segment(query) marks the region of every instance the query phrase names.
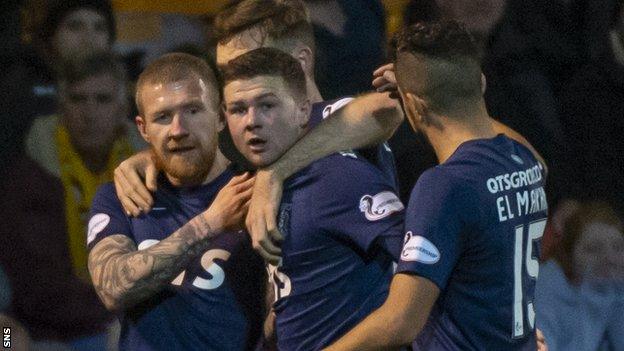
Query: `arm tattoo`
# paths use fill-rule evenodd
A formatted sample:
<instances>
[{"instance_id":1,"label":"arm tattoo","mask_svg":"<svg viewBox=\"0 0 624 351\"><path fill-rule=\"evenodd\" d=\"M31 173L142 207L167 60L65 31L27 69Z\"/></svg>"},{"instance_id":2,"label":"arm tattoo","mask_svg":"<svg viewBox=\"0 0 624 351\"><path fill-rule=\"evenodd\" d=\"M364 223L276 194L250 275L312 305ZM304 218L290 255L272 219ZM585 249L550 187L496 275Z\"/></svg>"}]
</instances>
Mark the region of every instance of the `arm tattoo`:
<instances>
[{"instance_id":1,"label":"arm tattoo","mask_svg":"<svg viewBox=\"0 0 624 351\"><path fill-rule=\"evenodd\" d=\"M89 255L88 265L96 291L104 303L109 309L120 310L128 308L142 301L158 292L186 268L189 262L207 249L213 237L217 235L211 228L205 219L200 214L162 241L146 249L138 250L130 238L123 235L114 235L106 238L94 247Z\"/></svg>"}]
</instances>

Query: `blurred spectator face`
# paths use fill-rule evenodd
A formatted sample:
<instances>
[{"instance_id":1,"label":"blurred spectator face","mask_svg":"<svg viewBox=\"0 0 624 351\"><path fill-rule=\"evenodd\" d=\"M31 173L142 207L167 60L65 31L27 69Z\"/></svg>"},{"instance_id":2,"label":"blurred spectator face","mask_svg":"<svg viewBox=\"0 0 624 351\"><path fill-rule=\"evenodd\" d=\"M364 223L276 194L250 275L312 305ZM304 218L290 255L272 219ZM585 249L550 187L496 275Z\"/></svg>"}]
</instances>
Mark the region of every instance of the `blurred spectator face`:
<instances>
[{"instance_id":1,"label":"blurred spectator face","mask_svg":"<svg viewBox=\"0 0 624 351\"><path fill-rule=\"evenodd\" d=\"M119 82L110 74L106 73L89 77L61 89L61 100L64 124L70 135L72 142L78 149L88 151L96 151L111 145L118 135L126 117L126 105L123 84Z\"/></svg>"},{"instance_id":2,"label":"blurred spectator face","mask_svg":"<svg viewBox=\"0 0 624 351\"><path fill-rule=\"evenodd\" d=\"M225 113L229 130L236 147L247 160L257 167L265 166L272 163L291 147L301 136L305 130L309 109L308 101L301 102L288 87L282 77L276 76L258 76L251 79L241 79L230 82L224 88Z\"/></svg>"},{"instance_id":3,"label":"blurred spectator face","mask_svg":"<svg viewBox=\"0 0 624 351\"><path fill-rule=\"evenodd\" d=\"M137 117L137 124L142 135L151 146L153 154L159 167L166 172L172 182L179 183L173 185L198 184L204 180L212 166L217 150L219 124L219 108L217 88L198 78L189 78L184 80L167 83L147 83L141 87L140 96L144 107L143 116Z\"/></svg>"},{"instance_id":4,"label":"blurred spectator face","mask_svg":"<svg viewBox=\"0 0 624 351\"><path fill-rule=\"evenodd\" d=\"M614 226L599 222L592 222L585 226L577 243L574 249L574 261L577 266L577 272L579 272L582 280L609 279L624 279L624 234Z\"/></svg>"},{"instance_id":5,"label":"blurred spectator face","mask_svg":"<svg viewBox=\"0 0 624 351\"><path fill-rule=\"evenodd\" d=\"M55 53L63 60L67 61L73 59L84 57L96 51L103 51L110 48L110 38L105 17L95 11L88 9L79 9L68 14L60 23L52 39L52 43Z\"/></svg>"}]
</instances>

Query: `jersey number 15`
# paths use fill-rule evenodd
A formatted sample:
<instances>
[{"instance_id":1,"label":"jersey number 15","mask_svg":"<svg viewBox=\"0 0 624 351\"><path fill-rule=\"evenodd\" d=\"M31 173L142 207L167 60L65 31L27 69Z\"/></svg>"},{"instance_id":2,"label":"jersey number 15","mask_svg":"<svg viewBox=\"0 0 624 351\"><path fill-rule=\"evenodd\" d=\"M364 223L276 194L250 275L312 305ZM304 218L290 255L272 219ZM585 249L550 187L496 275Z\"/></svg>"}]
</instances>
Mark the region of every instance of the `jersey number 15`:
<instances>
[{"instance_id":1,"label":"jersey number 15","mask_svg":"<svg viewBox=\"0 0 624 351\"><path fill-rule=\"evenodd\" d=\"M526 249L523 256L523 244L525 225L520 225L515 228L514 267L514 293L513 316L513 323L512 338L520 338L525 336L524 315L524 306L523 302L529 298L524 295L522 269L523 262L529 279L537 280L539 272L539 265L538 258L534 256L533 248L535 241L539 240L542 236L546 225L546 219L542 219L528 224L528 236L526 244ZM527 301L526 306L527 318L529 325L528 331L534 330L535 318L535 313L533 301Z\"/></svg>"}]
</instances>

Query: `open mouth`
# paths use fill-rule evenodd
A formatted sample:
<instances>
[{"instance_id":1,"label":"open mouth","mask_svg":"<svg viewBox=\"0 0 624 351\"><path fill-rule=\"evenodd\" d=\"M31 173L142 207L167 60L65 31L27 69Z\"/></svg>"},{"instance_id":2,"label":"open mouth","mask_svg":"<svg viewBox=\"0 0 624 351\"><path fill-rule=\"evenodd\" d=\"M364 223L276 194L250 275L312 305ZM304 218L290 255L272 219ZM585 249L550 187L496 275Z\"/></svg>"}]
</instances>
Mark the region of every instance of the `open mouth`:
<instances>
[{"instance_id":1,"label":"open mouth","mask_svg":"<svg viewBox=\"0 0 624 351\"><path fill-rule=\"evenodd\" d=\"M247 142L252 152L263 152L265 148L266 142L265 140L258 137L251 137Z\"/></svg>"}]
</instances>

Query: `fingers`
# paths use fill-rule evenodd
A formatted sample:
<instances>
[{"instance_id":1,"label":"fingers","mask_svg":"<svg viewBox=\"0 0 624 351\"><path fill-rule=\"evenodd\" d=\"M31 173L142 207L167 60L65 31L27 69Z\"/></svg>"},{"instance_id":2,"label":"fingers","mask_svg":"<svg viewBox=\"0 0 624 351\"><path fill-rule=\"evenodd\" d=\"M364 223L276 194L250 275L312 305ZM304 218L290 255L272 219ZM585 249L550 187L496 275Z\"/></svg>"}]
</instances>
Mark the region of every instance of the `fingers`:
<instances>
[{"instance_id":1,"label":"fingers","mask_svg":"<svg viewBox=\"0 0 624 351\"><path fill-rule=\"evenodd\" d=\"M392 70L393 72L394 68L394 64L392 63L388 63L390 64L386 64L378 68L373 72L373 76L381 76L385 71Z\"/></svg>"},{"instance_id":2,"label":"fingers","mask_svg":"<svg viewBox=\"0 0 624 351\"><path fill-rule=\"evenodd\" d=\"M266 227L270 238L272 241L279 242L283 241L283 236L277 227L276 222L277 215L276 211L267 211L265 214Z\"/></svg>"},{"instance_id":3,"label":"fingers","mask_svg":"<svg viewBox=\"0 0 624 351\"><path fill-rule=\"evenodd\" d=\"M281 258L280 256L274 255L260 249L255 248L257 253L261 255L265 261L273 265L278 266L280 262Z\"/></svg>"},{"instance_id":4,"label":"fingers","mask_svg":"<svg viewBox=\"0 0 624 351\"><path fill-rule=\"evenodd\" d=\"M153 164L149 164L145 171L145 177L146 185L147 189L153 192L157 191L157 186L158 170ZM151 205L154 202L150 202ZM151 200L151 195L150 198Z\"/></svg>"},{"instance_id":5,"label":"fingers","mask_svg":"<svg viewBox=\"0 0 624 351\"><path fill-rule=\"evenodd\" d=\"M123 188L127 196L131 198L133 202L141 208L144 212L148 212L151 207L152 201L152 197L148 189L146 188L138 174L134 172L129 172L124 179L126 181L127 187Z\"/></svg>"},{"instance_id":6,"label":"fingers","mask_svg":"<svg viewBox=\"0 0 624 351\"><path fill-rule=\"evenodd\" d=\"M116 180L115 185L116 190L119 199L126 214L126 215L131 216L136 216L140 215L141 211L139 207L133 202L130 199L123 195L119 195L119 194L123 194L123 192L120 188L119 184Z\"/></svg>"},{"instance_id":7,"label":"fingers","mask_svg":"<svg viewBox=\"0 0 624 351\"><path fill-rule=\"evenodd\" d=\"M377 88L376 91L380 93L386 91L395 91L396 89L396 85L392 83L388 83L384 85Z\"/></svg>"},{"instance_id":8,"label":"fingers","mask_svg":"<svg viewBox=\"0 0 624 351\"><path fill-rule=\"evenodd\" d=\"M243 183L251 178L251 174L249 172L245 172L245 173L232 177L228 184L230 186L234 186Z\"/></svg>"},{"instance_id":9,"label":"fingers","mask_svg":"<svg viewBox=\"0 0 624 351\"><path fill-rule=\"evenodd\" d=\"M124 176L115 173L115 186L118 197L122 203L122 205L128 215L136 216L140 215L143 207L149 208L150 207L146 201L136 192ZM151 194L150 197L151 200Z\"/></svg>"},{"instance_id":10,"label":"fingers","mask_svg":"<svg viewBox=\"0 0 624 351\"><path fill-rule=\"evenodd\" d=\"M372 83L373 87L377 89L379 89L381 86L386 85L388 84L387 80L382 76L375 78Z\"/></svg>"}]
</instances>

